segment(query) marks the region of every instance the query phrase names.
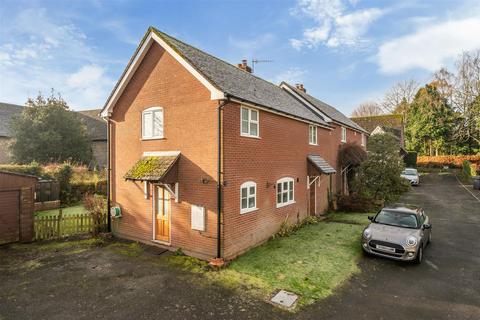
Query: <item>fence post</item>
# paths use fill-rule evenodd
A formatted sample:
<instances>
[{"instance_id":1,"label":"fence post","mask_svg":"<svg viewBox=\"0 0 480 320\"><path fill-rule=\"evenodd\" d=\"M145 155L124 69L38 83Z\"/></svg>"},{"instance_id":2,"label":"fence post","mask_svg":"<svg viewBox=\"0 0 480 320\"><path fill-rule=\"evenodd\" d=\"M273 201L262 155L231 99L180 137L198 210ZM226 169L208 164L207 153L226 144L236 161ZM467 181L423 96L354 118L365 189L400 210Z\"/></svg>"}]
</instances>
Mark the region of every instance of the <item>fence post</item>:
<instances>
[{"instance_id":1,"label":"fence post","mask_svg":"<svg viewBox=\"0 0 480 320\"><path fill-rule=\"evenodd\" d=\"M61 237L61 223L63 214L62 209L59 209L59 214L57 218L58 218L57 223L57 236L60 237Z\"/></svg>"}]
</instances>

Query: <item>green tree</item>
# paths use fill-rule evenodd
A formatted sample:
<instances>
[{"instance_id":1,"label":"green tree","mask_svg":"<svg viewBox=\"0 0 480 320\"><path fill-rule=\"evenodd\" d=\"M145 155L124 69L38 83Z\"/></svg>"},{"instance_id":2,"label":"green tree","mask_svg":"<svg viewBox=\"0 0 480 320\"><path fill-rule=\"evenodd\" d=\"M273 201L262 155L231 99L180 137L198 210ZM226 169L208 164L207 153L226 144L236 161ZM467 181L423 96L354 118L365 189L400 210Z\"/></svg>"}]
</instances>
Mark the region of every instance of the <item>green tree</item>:
<instances>
[{"instance_id":1,"label":"green tree","mask_svg":"<svg viewBox=\"0 0 480 320\"><path fill-rule=\"evenodd\" d=\"M387 202L396 201L402 193L408 190L409 186L407 182L400 176L404 168L403 162L399 154L399 143L395 136L389 133L384 134L377 134L370 137L367 146L367 160L360 165L354 185L355 191L363 197L376 200L382 200Z\"/></svg>"},{"instance_id":2,"label":"green tree","mask_svg":"<svg viewBox=\"0 0 480 320\"><path fill-rule=\"evenodd\" d=\"M417 151L420 155L437 155L451 152L451 143L457 117L452 107L442 95L438 91L435 84L428 84L418 91L408 111L408 121L406 125L406 140L408 149Z\"/></svg>"},{"instance_id":3,"label":"green tree","mask_svg":"<svg viewBox=\"0 0 480 320\"><path fill-rule=\"evenodd\" d=\"M88 136L85 125L81 122L74 112L69 110L67 103L62 99L60 95L55 96L53 90L51 96L46 98L40 93L35 100L29 99L21 116L13 120L12 127L14 141L12 145L12 153L16 162L21 163L28 163L35 161L40 163L73 161L83 163L88 163L92 157L91 141Z\"/></svg>"}]
</instances>

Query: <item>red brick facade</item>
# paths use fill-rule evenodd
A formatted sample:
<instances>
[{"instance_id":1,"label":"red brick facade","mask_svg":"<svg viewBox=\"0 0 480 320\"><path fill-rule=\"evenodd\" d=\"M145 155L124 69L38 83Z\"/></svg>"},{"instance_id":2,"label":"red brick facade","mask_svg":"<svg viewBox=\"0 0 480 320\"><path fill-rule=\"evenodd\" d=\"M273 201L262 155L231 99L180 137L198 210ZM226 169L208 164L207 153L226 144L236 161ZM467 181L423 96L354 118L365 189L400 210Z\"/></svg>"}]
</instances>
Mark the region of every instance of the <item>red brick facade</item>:
<instances>
[{"instance_id":1,"label":"red brick facade","mask_svg":"<svg viewBox=\"0 0 480 320\"><path fill-rule=\"evenodd\" d=\"M156 43L149 50L117 102L111 118L112 203L122 208L122 218L112 220L113 231L119 236L149 243L154 239L154 200L153 185L149 184L150 196L145 198L143 183L124 180L124 175L146 151L180 151L181 155L178 169L179 202L171 201L171 227L169 249L182 248L187 254L210 259L216 255L217 237L217 205L218 101L211 100L210 91L173 57ZM223 108L222 115L223 174L222 229L222 257L231 258L264 241L277 231L280 225L287 217L293 223L308 215L307 164L306 156L310 153L318 154L337 169L337 156L341 133L340 127L334 123L332 129L318 127L318 146L309 145L309 123L264 111L259 110L259 139L240 136L240 104L229 101ZM141 115L143 110L155 106L164 108L164 139L142 140L141 129ZM257 185L257 210L240 215L240 185L247 181L254 181ZM284 177L294 178L294 203L280 208L276 207L276 181ZM320 186L316 187L316 213L322 213L327 207L327 189L329 185L329 176L321 175ZM203 206L206 212L206 231L191 230L191 205ZM361 134L347 129L347 141L361 141ZM334 190L339 190L340 179L338 174L332 178Z\"/></svg>"}]
</instances>

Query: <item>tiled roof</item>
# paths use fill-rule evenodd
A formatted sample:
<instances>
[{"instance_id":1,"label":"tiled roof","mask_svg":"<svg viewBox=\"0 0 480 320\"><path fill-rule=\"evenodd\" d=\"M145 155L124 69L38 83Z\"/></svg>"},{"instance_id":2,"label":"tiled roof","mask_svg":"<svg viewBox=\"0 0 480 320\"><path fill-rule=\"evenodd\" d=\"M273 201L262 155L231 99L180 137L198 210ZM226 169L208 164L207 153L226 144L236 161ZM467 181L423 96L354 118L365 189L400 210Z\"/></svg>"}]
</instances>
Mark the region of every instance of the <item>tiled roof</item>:
<instances>
[{"instance_id":1,"label":"tiled roof","mask_svg":"<svg viewBox=\"0 0 480 320\"><path fill-rule=\"evenodd\" d=\"M383 127L387 127L396 129L403 130L403 119L402 115L398 114L388 114L384 115L369 116L361 117L352 117L351 120L355 122L364 128L370 133L378 126Z\"/></svg>"},{"instance_id":2,"label":"tiled roof","mask_svg":"<svg viewBox=\"0 0 480 320\"><path fill-rule=\"evenodd\" d=\"M307 157L308 161L314 165L320 171L325 174L331 174L336 173L336 171L328 162L318 155L313 154L309 154Z\"/></svg>"},{"instance_id":3,"label":"tiled roof","mask_svg":"<svg viewBox=\"0 0 480 320\"><path fill-rule=\"evenodd\" d=\"M280 87L200 50L151 27L148 31L152 31L161 38L210 82L214 86L221 91L233 97L286 114L327 126L329 125L322 118L306 107Z\"/></svg>"},{"instance_id":4,"label":"tiled roof","mask_svg":"<svg viewBox=\"0 0 480 320\"><path fill-rule=\"evenodd\" d=\"M145 157L136 162L134 166L125 174L124 178L128 180L149 181L161 181L176 162L179 158L179 154L175 156L151 156Z\"/></svg>"},{"instance_id":5,"label":"tiled roof","mask_svg":"<svg viewBox=\"0 0 480 320\"><path fill-rule=\"evenodd\" d=\"M357 130L367 132L366 130L339 111L335 108L322 101L291 85L283 81L282 84L287 86L297 94L315 107L321 112L323 113L334 121Z\"/></svg>"},{"instance_id":6,"label":"tiled roof","mask_svg":"<svg viewBox=\"0 0 480 320\"><path fill-rule=\"evenodd\" d=\"M12 119L16 116L20 116L23 110L24 106L17 105L5 103L0 103L0 137L11 137L12 135L10 128L10 123L11 125Z\"/></svg>"},{"instance_id":7,"label":"tiled roof","mask_svg":"<svg viewBox=\"0 0 480 320\"><path fill-rule=\"evenodd\" d=\"M102 141L107 139L107 127L106 123L99 115L101 109L95 109L93 110L88 110L75 112L78 118L83 121L87 128L87 132L90 136L93 141ZM10 126L15 116L20 116L25 106L11 104L5 103L0 103L0 136L7 137L12 137L12 133L10 129Z\"/></svg>"},{"instance_id":8,"label":"tiled roof","mask_svg":"<svg viewBox=\"0 0 480 320\"><path fill-rule=\"evenodd\" d=\"M88 133L93 141L98 141L107 140L107 124L100 116L101 109L95 109L91 110L87 110L81 111L76 112L78 117L83 121L87 128Z\"/></svg>"}]
</instances>

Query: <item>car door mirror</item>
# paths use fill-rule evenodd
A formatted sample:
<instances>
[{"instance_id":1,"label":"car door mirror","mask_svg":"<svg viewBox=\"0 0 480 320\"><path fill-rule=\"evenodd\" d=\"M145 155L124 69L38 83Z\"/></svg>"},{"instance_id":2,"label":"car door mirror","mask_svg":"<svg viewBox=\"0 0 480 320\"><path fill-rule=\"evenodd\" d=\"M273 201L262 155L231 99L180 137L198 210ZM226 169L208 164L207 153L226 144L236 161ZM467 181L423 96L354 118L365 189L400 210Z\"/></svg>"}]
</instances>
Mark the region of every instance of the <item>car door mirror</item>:
<instances>
[{"instance_id":1,"label":"car door mirror","mask_svg":"<svg viewBox=\"0 0 480 320\"><path fill-rule=\"evenodd\" d=\"M374 216L368 216L368 218L371 222L372 221L374 220Z\"/></svg>"},{"instance_id":2,"label":"car door mirror","mask_svg":"<svg viewBox=\"0 0 480 320\"><path fill-rule=\"evenodd\" d=\"M429 224L423 224L422 228L423 226L423 229L430 229L431 227L431 225Z\"/></svg>"}]
</instances>

